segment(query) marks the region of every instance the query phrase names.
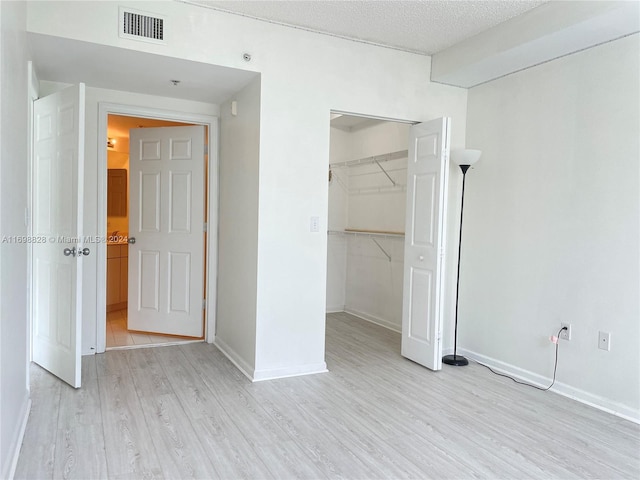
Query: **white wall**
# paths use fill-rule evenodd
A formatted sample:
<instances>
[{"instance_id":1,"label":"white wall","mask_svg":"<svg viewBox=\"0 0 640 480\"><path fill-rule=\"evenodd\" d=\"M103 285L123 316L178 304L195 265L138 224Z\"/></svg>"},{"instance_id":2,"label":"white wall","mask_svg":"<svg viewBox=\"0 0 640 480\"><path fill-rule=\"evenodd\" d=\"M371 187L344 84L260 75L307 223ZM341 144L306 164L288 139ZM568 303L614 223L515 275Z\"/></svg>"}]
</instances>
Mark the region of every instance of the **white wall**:
<instances>
[{"instance_id":1,"label":"white wall","mask_svg":"<svg viewBox=\"0 0 640 480\"><path fill-rule=\"evenodd\" d=\"M29 2L28 30L32 31L236 68L249 69L262 73L257 270L256 292L243 292L250 298L256 296L256 379L324 370L324 345L327 236L323 233L311 233L308 226L311 215L326 219L328 206L326 178L329 149L329 113L332 109L384 117L423 121L442 116L452 116L461 127L454 132L454 144L463 144L466 109L466 90L430 83L430 58L326 36L177 2ZM168 16L171 35L166 46L119 39L113 22L120 4L131 4L136 8ZM253 55L250 64L242 60L244 51ZM323 221L320 232L327 230Z\"/></svg>"},{"instance_id":2,"label":"white wall","mask_svg":"<svg viewBox=\"0 0 640 480\"><path fill-rule=\"evenodd\" d=\"M5 236L26 236L28 232L25 223L25 210L28 204L28 86L27 63L29 58L25 39L26 7L22 2L0 2L0 229L3 240L0 244L0 433L0 478L9 478L20 444L20 434L28 409L28 395L27 348L28 344L27 285L28 256L26 244L5 243Z\"/></svg>"},{"instance_id":3,"label":"white wall","mask_svg":"<svg viewBox=\"0 0 640 480\"><path fill-rule=\"evenodd\" d=\"M257 275L258 209L258 186L260 131L260 79L259 76L221 108L219 187L218 300L215 343L248 375L253 378L255 367L256 331L256 300L255 296ZM231 101L235 101L237 106L237 117L231 114Z\"/></svg>"},{"instance_id":4,"label":"white wall","mask_svg":"<svg viewBox=\"0 0 640 480\"><path fill-rule=\"evenodd\" d=\"M502 367L547 385L553 371L554 349L546 337L557 332L562 321L572 323L572 340L560 344L557 390L640 421L640 311L639 238L640 234L639 135L640 36L636 34L474 88L469 91L467 145L484 151L480 162L468 173L460 300L460 346ZM611 352L598 349L598 331L611 332Z\"/></svg>"}]
</instances>

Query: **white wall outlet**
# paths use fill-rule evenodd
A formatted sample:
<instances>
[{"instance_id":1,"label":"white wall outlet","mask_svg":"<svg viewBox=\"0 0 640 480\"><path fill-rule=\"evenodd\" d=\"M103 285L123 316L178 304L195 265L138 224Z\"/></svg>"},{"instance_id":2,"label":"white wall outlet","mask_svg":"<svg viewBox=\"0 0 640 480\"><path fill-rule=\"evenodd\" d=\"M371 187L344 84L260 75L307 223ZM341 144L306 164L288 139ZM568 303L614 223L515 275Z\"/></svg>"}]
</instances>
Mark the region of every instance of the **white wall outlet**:
<instances>
[{"instance_id":1,"label":"white wall outlet","mask_svg":"<svg viewBox=\"0 0 640 480\"><path fill-rule=\"evenodd\" d=\"M599 331L598 347L601 349L606 351L610 351L610 346L611 336L610 332L605 332Z\"/></svg>"},{"instance_id":2,"label":"white wall outlet","mask_svg":"<svg viewBox=\"0 0 640 480\"><path fill-rule=\"evenodd\" d=\"M311 216L310 219L310 232L314 233L319 232L320 217L316 216Z\"/></svg>"},{"instance_id":3,"label":"white wall outlet","mask_svg":"<svg viewBox=\"0 0 640 480\"><path fill-rule=\"evenodd\" d=\"M561 327L566 327L567 329L560 332L559 338L568 341L572 340L571 339L571 331L572 327L570 323L563 323L565 322L561 323Z\"/></svg>"}]
</instances>

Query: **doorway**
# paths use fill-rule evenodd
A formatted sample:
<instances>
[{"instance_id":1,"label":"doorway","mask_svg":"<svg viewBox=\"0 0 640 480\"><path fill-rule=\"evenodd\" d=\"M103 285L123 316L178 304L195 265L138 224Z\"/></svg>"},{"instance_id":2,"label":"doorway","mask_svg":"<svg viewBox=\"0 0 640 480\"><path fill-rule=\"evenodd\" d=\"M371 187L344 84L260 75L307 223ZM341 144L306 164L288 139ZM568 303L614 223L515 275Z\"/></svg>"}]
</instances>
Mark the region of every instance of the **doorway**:
<instances>
[{"instance_id":1,"label":"doorway","mask_svg":"<svg viewBox=\"0 0 640 480\"><path fill-rule=\"evenodd\" d=\"M148 118L109 114L107 122L107 226L106 293L106 350L181 342L195 338L172 335L161 331L141 331L133 329L128 320L129 280L129 252L130 188L131 183L129 163L130 130L135 129L189 126L194 124Z\"/></svg>"},{"instance_id":2,"label":"doorway","mask_svg":"<svg viewBox=\"0 0 640 480\"><path fill-rule=\"evenodd\" d=\"M327 313L344 312L401 333L401 355L432 370L441 370L443 320L447 293L445 276L450 119L445 117L413 125L403 122L333 113L331 117L327 259Z\"/></svg>"},{"instance_id":3,"label":"doorway","mask_svg":"<svg viewBox=\"0 0 640 480\"><path fill-rule=\"evenodd\" d=\"M345 312L398 332L402 329L403 269L408 143L411 124L350 115L332 114L331 127L328 231L327 313Z\"/></svg>"},{"instance_id":4,"label":"doorway","mask_svg":"<svg viewBox=\"0 0 640 480\"><path fill-rule=\"evenodd\" d=\"M106 241L96 246L97 265L96 320L97 354L109 349L135 348L143 346L209 341L215 331L215 277L209 280L209 272L216 270L217 230L217 118L206 115L175 112L117 104L99 103L98 134L99 149L98 158L98 235ZM131 304L131 278L138 279L137 290L141 282L147 285L144 275L134 269L140 267L140 252L131 247L142 247L139 242L134 246L128 223L139 224L134 214L141 211L139 206L132 209L130 205L132 198L139 199L143 198L132 190L130 174L139 179L141 173L127 165L129 154L128 142L130 130L137 135L148 135L158 131L162 134L194 129L200 131L200 140L194 140L189 145L200 145L201 170L190 177L204 184L200 197L200 212L193 215L199 226L192 230L199 232L200 252L192 271L199 274L197 288L189 288L189 282L183 282L182 292L196 292L188 301L199 320L198 334L175 332L161 328L136 327L140 322L132 326L132 317L128 311ZM186 263L179 256L159 253L161 257L175 260L168 268L175 273ZM114 200L109 198L110 191L120 188L121 195ZM155 297L166 303L167 294L161 292ZM159 198L168 198L174 193L158 192ZM120 177L126 173L126 188L122 188ZM169 139L166 144L181 148L175 140ZM134 295L136 307L140 306L140 294ZM125 170L110 176L111 170ZM167 280L162 280L155 283L166 286ZM178 182L186 176L174 175ZM144 143L139 140L132 143L139 146ZM171 161L181 160L174 156ZM213 193L209 188L213 184Z\"/></svg>"}]
</instances>

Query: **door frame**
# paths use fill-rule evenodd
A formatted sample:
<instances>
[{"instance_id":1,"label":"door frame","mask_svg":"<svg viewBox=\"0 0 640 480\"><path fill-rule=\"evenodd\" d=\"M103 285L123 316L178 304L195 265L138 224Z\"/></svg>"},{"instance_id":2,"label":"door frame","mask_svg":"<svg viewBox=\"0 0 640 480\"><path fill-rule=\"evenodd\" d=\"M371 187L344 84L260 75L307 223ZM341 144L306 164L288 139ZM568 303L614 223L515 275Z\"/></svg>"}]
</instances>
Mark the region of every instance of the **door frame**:
<instances>
[{"instance_id":1,"label":"door frame","mask_svg":"<svg viewBox=\"0 0 640 480\"><path fill-rule=\"evenodd\" d=\"M29 164L28 162L27 210L25 214L25 221L27 224L27 234L33 238L33 230L32 219L33 203L34 162L33 147L35 135L34 118L34 103L39 97L39 81L32 61L27 61L28 77L28 119L29 125L28 154ZM27 365L33 361L33 336L34 308L33 287L34 283L33 266L33 243L27 243L28 255L28 261L27 265L28 277L28 332ZM30 391L30 371L27 367L27 390Z\"/></svg>"},{"instance_id":2,"label":"door frame","mask_svg":"<svg viewBox=\"0 0 640 480\"><path fill-rule=\"evenodd\" d=\"M455 273L457 266L457 257L453 255L446 255L444 266L442 285L445 290L443 303L444 315L442 327L442 340L441 345L442 355L454 352L452 348L445 348L445 339L453 340L453 316L448 322L445 314L452 313L455 306L455 296L456 292ZM450 201L447 213L445 217L447 224L445 230L448 235L450 227L447 223L455 224L455 218L459 218L460 212L459 196L460 192L460 181L450 175L448 183L448 200ZM329 114L340 114L397 123L403 123L411 126L433 120L440 117L436 117L420 120L411 120L336 109L330 109ZM445 242L445 249L452 252L458 248L456 235L450 235ZM328 241L325 246L325 262L328 255ZM450 164L448 173L452 173L452 165ZM328 210L325 222L328 222ZM403 302L405 293L403 288ZM450 334L445 337L445 333Z\"/></svg>"},{"instance_id":3,"label":"door frame","mask_svg":"<svg viewBox=\"0 0 640 480\"><path fill-rule=\"evenodd\" d=\"M207 218L207 234L205 248L206 261L205 268L206 296L204 338L207 343L213 343L215 338L216 322L217 287L218 218L219 118L215 116L105 102L98 102L98 113L97 192L98 196L97 215L97 236L105 239L107 235L107 133L108 115L113 114L203 125L208 127L208 172L206 198ZM107 246L105 241L95 245L97 258L96 275L96 353L103 353L106 349L106 272Z\"/></svg>"}]
</instances>

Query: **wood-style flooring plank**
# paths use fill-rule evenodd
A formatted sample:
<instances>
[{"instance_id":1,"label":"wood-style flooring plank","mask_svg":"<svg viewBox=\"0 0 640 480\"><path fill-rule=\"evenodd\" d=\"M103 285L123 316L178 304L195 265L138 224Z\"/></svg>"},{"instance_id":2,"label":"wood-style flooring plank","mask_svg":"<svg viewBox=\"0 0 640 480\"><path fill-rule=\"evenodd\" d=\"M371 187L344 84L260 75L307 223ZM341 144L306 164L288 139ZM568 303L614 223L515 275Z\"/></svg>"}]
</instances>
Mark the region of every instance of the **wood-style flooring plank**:
<instances>
[{"instance_id":1,"label":"wood-style flooring plank","mask_svg":"<svg viewBox=\"0 0 640 480\"><path fill-rule=\"evenodd\" d=\"M58 417L60 407L60 392L64 384L54 376L33 362L30 369L31 383L31 396L32 404L24 436L21 452L14 477L16 479L53 479L54 469L57 441Z\"/></svg>"},{"instance_id":2,"label":"wood-style flooring plank","mask_svg":"<svg viewBox=\"0 0 640 480\"><path fill-rule=\"evenodd\" d=\"M123 475L133 478L165 478L148 428L146 424L143 410L136 392L131 374L127 367L121 373L98 377L99 387L102 409L105 449L109 476Z\"/></svg>"},{"instance_id":3,"label":"wood-style flooring plank","mask_svg":"<svg viewBox=\"0 0 640 480\"><path fill-rule=\"evenodd\" d=\"M127 360L132 377L139 397L154 397L173 393L173 390L162 367L158 361L155 352L158 348L144 348L142 349L128 350L122 351Z\"/></svg>"},{"instance_id":4,"label":"wood-style flooring plank","mask_svg":"<svg viewBox=\"0 0 640 480\"><path fill-rule=\"evenodd\" d=\"M518 385L473 363L464 368L446 367L434 373L400 356L400 335L344 313L327 315L326 357L329 373L252 383L214 346L202 343L137 350L119 351L83 358L83 388L75 391L35 365L32 369L32 408L18 464L16 479L83 478L135 479L142 478L281 479L430 479L635 479L640 478L640 426L558 395Z\"/></svg>"},{"instance_id":5,"label":"wood-style flooring plank","mask_svg":"<svg viewBox=\"0 0 640 480\"><path fill-rule=\"evenodd\" d=\"M140 397L141 403L151 440L155 448L159 465L165 478L198 479L214 478L217 474L209 458L208 453L199 440L192 425L175 395L171 394L155 395L147 395Z\"/></svg>"},{"instance_id":6,"label":"wood-style flooring plank","mask_svg":"<svg viewBox=\"0 0 640 480\"><path fill-rule=\"evenodd\" d=\"M331 426L326 423L320 423L288 397L278 391L277 385L278 381L273 381L270 385L265 383L264 388L272 391L260 394L260 402L271 417L305 452L318 469L327 477L354 478L373 478L379 474L374 465L375 461L364 454L361 449L347 438L334 435Z\"/></svg>"},{"instance_id":7,"label":"wood-style flooring plank","mask_svg":"<svg viewBox=\"0 0 640 480\"><path fill-rule=\"evenodd\" d=\"M54 478L59 479L84 479L88 477L94 479L107 478L107 469L104 442L102 414L99 395L98 380L96 376L83 376L82 388L75 389L65 384L61 385L61 395L57 430Z\"/></svg>"},{"instance_id":8,"label":"wood-style flooring plank","mask_svg":"<svg viewBox=\"0 0 640 480\"><path fill-rule=\"evenodd\" d=\"M195 343L194 346L183 350L193 369L202 384L208 387L209 391L213 393L217 401L232 419L234 424L251 444L269 444L289 440L289 438L279 425L273 421L261 404L254 399L247 390L252 384L231 363L227 358L210 357L208 350Z\"/></svg>"},{"instance_id":9,"label":"wood-style flooring plank","mask_svg":"<svg viewBox=\"0 0 640 480\"><path fill-rule=\"evenodd\" d=\"M79 424L71 427L61 425L58 431L56 443L56 453L54 474L53 479L76 479L80 480L93 479L104 479L108 478L107 466L102 428L102 424L83 425Z\"/></svg>"},{"instance_id":10,"label":"wood-style flooring plank","mask_svg":"<svg viewBox=\"0 0 640 480\"><path fill-rule=\"evenodd\" d=\"M177 349L166 349L166 355L159 356L159 360L174 391L192 424L196 435L201 443L206 446L211 461L220 478L270 478L269 470L257 456L252 443L247 440L248 437L242 434L218 399L221 394L215 395L198 374L195 368L187 359L183 352ZM218 362L227 360L214 356ZM281 443L281 438L276 438L277 443Z\"/></svg>"}]
</instances>

